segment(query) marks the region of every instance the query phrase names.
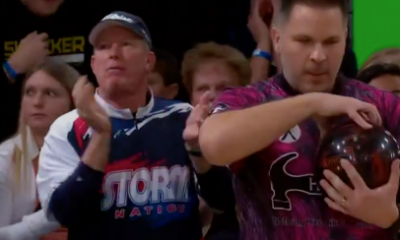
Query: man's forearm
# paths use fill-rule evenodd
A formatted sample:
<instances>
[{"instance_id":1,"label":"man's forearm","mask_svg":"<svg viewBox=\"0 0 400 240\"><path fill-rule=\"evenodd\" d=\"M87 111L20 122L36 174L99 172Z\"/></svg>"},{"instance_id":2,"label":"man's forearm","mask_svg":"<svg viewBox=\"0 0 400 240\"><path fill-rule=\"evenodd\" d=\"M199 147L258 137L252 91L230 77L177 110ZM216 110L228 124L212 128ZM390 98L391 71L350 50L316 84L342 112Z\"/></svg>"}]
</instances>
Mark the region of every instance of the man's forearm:
<instances>
[{"instance_id":1,"label":"man's forearm","mask_svg":"<svg viewBox=\"0 0 400 240\"><path fill-rule=\"evenodd\" d=\"M0 74L1 81L0 86L7 85L14 83L15 81L8 73L4 67L3 66L2 71Z\"/></svg>"},{"instance_id":2,"label":"man's forearm","mask_svg":"<svg viewBox=\"0 0 400 240\"><path fill-rule=\"evenodd\" d=\"M13 57L10 57L6 63L8 63L8 64L11 68L17 75L17 77L19 76L24 75L24 71L22 71L22 67L18 63ZM7 78L10 84L11 83L15 83L17 79L14 79L15 76L11 76L4 66L3 64L3 69L4 73Z\"/></svg>"},{"instance_id":3,"label":"man's forearm","mask_svg":"<svg viewBox=\"0 0 400 240\"><path fill-rule=\"evenodd\" d=\"M107 163L110 146L109 145L109 135L103 135L95 133L94 132L87 148L82 158L82 161L75 170L74 173L63 182L54 190L49 203L49 208L58 222L67 227L72 223L78 221L78 219L84 223L89 216L92 217L97 215L100 211L98 205L92 203L95 202L99 202L104 169Z\"/></svg>"},{"instance_id":4,"label":"man's forearm","mask_svg":"<svg viewBox=\"0 0 400 240\"><path fill-rule=\"evenodd\" d=\"M199 156L190 155L190 150L189 152L189 156L196 173L197 178L200 189L200 195L208 204L211 208L216 209L222 211L228 210L235 207L235 199L232 186L232 181L230 172L227 167L220 167L214 166L207 162L202 155L199 149L196 152L198 151Z\"/></svg>"},{"instance_id":5,"label":"man's forearm","mask_svg":"<svg viewBox=\"0 0 400 240\"><path fill-rule=\"evenodd\" d=\"M202 151L207 161L215 165L225 166L244 158L256 152L261 150L272 143L283 134L294 126L313 115L318 107L318 100L316 95L312 93L283 100L275 101L246 109L217 114L211 116L205 120L200 130L200 136L199 140Z\"/></svg>"},{"instance_id":6,"label":"man's forearm","mask_svg":"<svg viewBox=\"0 0 400 240\"><path fill-rule=\"evenodd\" d=\"M110 142L111 134L109 133L102 133L102 134L95 132L93 132L92 137L86 150L82 158L83 162L90 167L95 170L104 172L105 167L107 164L109 155L110 147Z\"/></svg>"},{"instance_id":7,"label":"man's forearm","mask_svg":"<svg viewBox=\"0 0 400 240\"><path fill-rule=\"evenodd\" d=\"M256 82L268 79L270 66L271 63L266 59L262 57L253 56L251 59L250 63L251 67L251 81L252 83L256 83ZM258 49L271 53L270 50L271 49L269 40L265 40L267 41L262 41L258 44L257 45L257 49Z\"/></svg>"}]
</instances>

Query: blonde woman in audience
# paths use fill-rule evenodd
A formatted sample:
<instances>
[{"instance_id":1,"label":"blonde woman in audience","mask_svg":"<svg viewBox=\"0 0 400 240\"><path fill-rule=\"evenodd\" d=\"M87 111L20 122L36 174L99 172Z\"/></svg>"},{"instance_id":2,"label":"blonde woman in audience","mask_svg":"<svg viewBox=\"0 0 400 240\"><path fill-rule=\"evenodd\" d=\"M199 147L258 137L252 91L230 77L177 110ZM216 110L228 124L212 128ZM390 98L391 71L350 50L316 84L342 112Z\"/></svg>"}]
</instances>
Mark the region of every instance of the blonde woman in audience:
<instances>
[{"instance_id":1,"label":"blonde woman in audience","mask_svg":"<svg viewBox=\"0 0 400 240\"><path fill-rule=\"evenodd\" d=\"M249 62L240 51L227 45L222 45L210 42L198 45L185 53L182 65L182 71L183 83L190 96L191 105L195 106L199 103L201 96L207 91L212 102L226 87L244 86L250 83L251 75L251 70ZM202 219L204 240L221 239L229 240L238 238L238 224L234 205L235 205L233 190L232 191L232 201L226 204L229 209L223 213L216 213L212 211L202 199L200 199L200 211ZM212 166L205 162L204 165L210 167Z\"/></svg>"},{"instance_id":2,"label":"blonde woman in audience","mask_svg":"<svg viewBox=\"0 0 400 240\"><path fill-rule=\"evenodd\" d=\"M36 183L35 179L37 170L39 152L50 125L60 116L70 111L73 107L70 95L73 87L79 76L78 72L70 66L60 62L49 60L44 64L26 75L23 89L19 128L18 133L0 145L0 239L5 240L66 239L66 233L52 233L60 227L58 223L48 221L37 200Z\"/></svg>"}]
</instances>

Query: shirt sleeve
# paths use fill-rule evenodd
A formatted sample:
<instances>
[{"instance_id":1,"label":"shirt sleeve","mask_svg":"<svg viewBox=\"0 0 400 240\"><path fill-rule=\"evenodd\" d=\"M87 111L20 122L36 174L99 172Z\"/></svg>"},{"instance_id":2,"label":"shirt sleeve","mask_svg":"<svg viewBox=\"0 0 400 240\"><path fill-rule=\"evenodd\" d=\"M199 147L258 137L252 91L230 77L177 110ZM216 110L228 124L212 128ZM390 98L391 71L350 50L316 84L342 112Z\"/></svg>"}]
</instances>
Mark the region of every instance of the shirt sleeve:
<instances>
[{"instance_id":1,"label":"shirt sleeve","mask_svg":"<svg viewBox=\"0 0 400 240\"><path fill-rule=\"evenodd\" d=\"M100 212L99 204L92 204L96 202L100 203L101 197L100 193L103 173L95 171L80 161L80 150L76 145L82 145L83 134L76 133L86 126L84 122L78 120L75 111L61 117L54 122L45 138L44 144L41 150L39 164L38 177L37 175L38 191L41 205L50 219L54 218L64 226L68 227L72 223L76 224Z\"/></svg>"},{"instance_id":2,"label":"shirt sleeve","mask_svg":"<svg viewBox=\"0 0 400 240\"><path fill-rule=\"evenodd\" d=\"M228 88L221 93L213 103L212 107L211 114L215 114L233 110L240 110L254 106L259 104L263 101L261 95L258 89L258 86L263 83L259 83L256 85L250 85L245 87L235 88Z\"/></svg>"},{"instance_id":3,"label":"shirt sleeve","mask_svg":"<svg viewBox=\"0 0 400 240\"><path fill-rule=\"evenodd\" d=\"M211 115L225 112L230 111L240 110L255 106L267 101L266 100L261 93L264 82L260 82L255 84L244 87L234 88L228 88L220 94L218 98L214 101L212 106ZM235 173L241 170L244 166L246 161L238 161L234 163L229 166L230 170ZM234 194L230 190L225 193L228 195ZM232 188L232 186L229 187Z\"/></svg>"},{"instance_id":4,"label":"shirt sleeve","mask_svg":"<svg viewBox=\"0 0 400 240\"><path fill-rule=\"evenodd\" d=\"M0 227L6 226L11 224L12 218L12 214L13 204L11 184L9 170L10 170L9 165L10 159L11 157L9 149L3 144L8 144L8 142L4 142L0 149Z\"/></svg>"},{"instance_id":5,"label":"shirt sleeve","mask_svg":"<svg viewBox=\"0 0 400 240\"><path fill-rule=\"evenodd\" d=\"M21 222L15 223L15 224L0 228L0 239L5 240L29 240L40 239L40 237L46 234L56 230L60 226L56 221L51 222L47 219L43 210L24 216Z\"/></svg>"},{"instance_id":6,"label":"shirt sleeve","mask_svg":"<svg viewBox=\"0 0 400 240\"><path fill-rule=\"evenodd\" d=\"M0 240L30 240L39 239L42 235L50 232L56 229L60 225L56 222L49 222L42 211L40 211L24 216L21 221L14 223L13 218L13 209L15 209L13 202L12 177L10 173L12 171L11 166L13 154L15 146L12 141L5 141L0 148Z\"/></svg>"}]
</instances>

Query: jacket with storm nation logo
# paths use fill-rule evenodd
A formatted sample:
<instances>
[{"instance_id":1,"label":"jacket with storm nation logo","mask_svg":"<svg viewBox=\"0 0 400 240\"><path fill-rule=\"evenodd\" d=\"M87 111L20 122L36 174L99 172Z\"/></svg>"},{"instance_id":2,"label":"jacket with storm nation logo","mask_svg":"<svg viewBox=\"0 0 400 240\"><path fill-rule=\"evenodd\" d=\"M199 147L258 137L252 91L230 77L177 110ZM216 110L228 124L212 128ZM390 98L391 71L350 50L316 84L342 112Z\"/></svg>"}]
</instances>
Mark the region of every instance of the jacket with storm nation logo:
<instances>
[{"instance_id":1,"label":"jacket with storm nation logo","mask_svg":"<svg viewBox=\"0 0 400 240\"><path fill-rule=\"evenodd\" d=\"M75 109L55 121L45 139L44 145L41 151L38 178L38 188L41 203L49 218L53 218L69 228L69 239L118 240L132 239L139 240L166 239L200 240L201 234L198 212L198 199L194 181L194 176L182 137L186 119L191 110L189 104L149 97L147 105L133 114L127 109L115 109L96 95L96 100L108 112L112 124L111 149L109 160L104 173L91 169L80 160L91 138L92 130L78 115Z\"/></svg>"}]
</instances>

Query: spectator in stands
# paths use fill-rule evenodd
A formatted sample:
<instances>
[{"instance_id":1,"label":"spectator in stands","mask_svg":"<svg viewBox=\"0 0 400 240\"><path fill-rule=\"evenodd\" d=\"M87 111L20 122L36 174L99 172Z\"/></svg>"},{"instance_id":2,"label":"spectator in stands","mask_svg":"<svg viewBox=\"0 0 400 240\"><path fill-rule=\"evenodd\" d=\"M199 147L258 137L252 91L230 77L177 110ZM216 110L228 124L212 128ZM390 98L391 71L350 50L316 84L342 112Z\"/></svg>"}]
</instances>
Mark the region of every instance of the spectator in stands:
<instances>
[{"instance_id":1,"label":"spectator in stands","mask_svg":"<svg viewBox=\"0 0 400 240\"><path fill-rule=\"evenodd\" d=\"M50 56L57 58L76 67L80 72L86 74L90 73L90 61L91 49L87 43L87 36L90 29L104 14L105 8L101 6L102 2L90 0L81 1L77 0L55 0L51 1L39 0L2 0L0 4L0 19L2 23L0 27L1 34L0 39L2 46L0 53L3 59L3 68L0 72L0 107L2 111L2 127L0 127L0 141L4 140L17 130L18 112L20 106L22 82L25 74L41 64ZM107 3L108 7L107 11L114 7Z\"/></svg>"},{"instance_id":2,"label":"spectator in stands","mask_svg":"<svg viewBox=\"0 0 400 240\"><path fill-rule=\"evenodd\" d=\"M179 83L180 79L179 70L179 65L175 57L170 53L163 50L153 49L156 56L156 62L153 70L148 79L148 83L153 92L156 97L159 97L172 100L176 97L179 91Z\"/></svg>"},{"instance_id":3,"label":"spectator in stands","mask_svg":"<svg viewBox=\"0 0 400 240\"><path fill-rule=\"evenodd\" d=\"M248 84L251 76L251 71L248 60L237 50L226 45L220 45L212 42L200 44L185 53L182 65L182 71L183 83L187 91L189 92L192 105L196 105L199 101L201 96L207 91L209 91L211 96L210 100L212 101L226 86L236 86Z\"/></svg>"},{"instance_id":4,"label":"spectator in stands","mask_svg":"<svg viewBox=\"0 0 400 240\"><path fill-rule=\"evenodd\" d=\"M89 36L90 42L93 46L92 67L99 84L96 93L93 85L89 83L86 77L80 78L73 91L74 102L77 109L66 114L56 120L50 129L40 154L40 162L37 180L39 197L43 208L60 223L68 228L69 239L149 240L168 239L190 239L197 240L201 238L201 231L198 210L198 200L194 177L195 171L200 188L200 194L214 207L221 210L235 206L228 168L222 167L211 167L203 168L200 164L203 157L198 147L198 125L208 114L208 103L207 94L203 99L202 104L193 108L188 104L153 97L148 90L147 79L153 68L155 61L150 33L141 17L117 10L94 26Z\"/></svg>"},{"instance_id":5,"label":"spectator in stands","mask_svg":"<svg viewBox=\"0 0 400 240\"><path fill-rule=\"evenodd\" d=\"M388 91L392 92L395 94L400 95L400 65L396 64L384 63L379 63L368 66L364 69L362 69L358 75L357 79L358 79L377 88Z\"/></svg>"},{"instance_id":6,"label":"spectator in stands","mask_svg":"<svg viewBox=\"0 0 400 240\"><path fill-rule=\"evenodd\" d=\"M265 0L252 0L248 23L248 27L257 45L256 49L253 53L251 61L252 71L252 82L255 82L266 79L273 76L277 73L281 72L281 64L279 59L279 55L277 55L272 47L270 36L269 23L276 24L276 16L275 12L277 12L280 6L280 0L272 0L271 4ZM350 78L354 78L357 74L357 60L354 52L351 46L351 42L349 37L346 38L346 48L340 70L341 73Z\"/></svg>"},{"instance_id":7,"label":"spectator in stands","mask_svg":"<svg viewBox=\"0 0 400 240\"><path fill-rule=\"evenodd\" d=\"M368 67L375 64L388 63L396 64L400 66L400 48L396 47L392 47L394 48L387 48L380 51L378 51L374 53L365 61L360 70L360 72L367 68Z\"/></svg>"},{"instance_id":8,"label":"spectator in stands","mask_svg":"<svg viewBox=\"0 0 400 240\"><path fill-rule=\"evenodd\" d=\"M211 42L198 45L185 53L182 65L183 84L189 93L192 105L197 105L202 95L208 91L211 96L210 101L219 95L222 90L227 87L238 86L243 86L249 84L251 75L251 71L249 63L245 56L237 50L229 46ZM200 210L202 218L203 228L203 232L206 240L217 239L238 239L238 224L235 209L232 209L223 213L215 213L202 202Z\"/></svg>"},{"instance_id":9,"label":"spectator in stands","mask_svg":"<svg viewBox=\"0 0 400 240\"><path fill-rule=\"evenodd\" d=\"M252 0L251 4L251 8L248 20L248 27L256 44L256 48L253 53L251 61L252 74L251 81L255 82L264 80L273 75L278 71L276 67L277 65L279 69L280 62L273 57L277 58L276 54L273 53L272 42L270 36L270 32L269 28L272 20L273 14L273 5L263 0ZM274 64L278 63L279 65Z\"/></svg>"},{"instance_id":10,"label":"spectator in stands","mask_svg":"<svg viewBox=\"0 0 400 240\"><path fill-rule=\"evenodd\" d=\"M35 178L38 164L38 155L44 140L44 137L53 121L73 108L70 96L72 88L80 75L76 70L64 63L53 60L47 60L44 64L28 72L24 82L22 102L18 134L12 137L0 145L0 240L25 240L38 239L44 235L57 229L60 225L56 222L49 222L36 199L37 195Z\"/></svg>"}]
</instances>

